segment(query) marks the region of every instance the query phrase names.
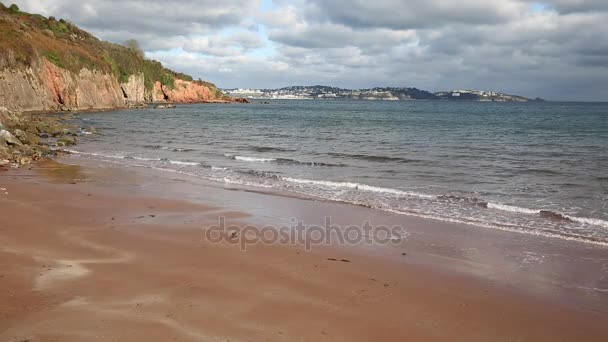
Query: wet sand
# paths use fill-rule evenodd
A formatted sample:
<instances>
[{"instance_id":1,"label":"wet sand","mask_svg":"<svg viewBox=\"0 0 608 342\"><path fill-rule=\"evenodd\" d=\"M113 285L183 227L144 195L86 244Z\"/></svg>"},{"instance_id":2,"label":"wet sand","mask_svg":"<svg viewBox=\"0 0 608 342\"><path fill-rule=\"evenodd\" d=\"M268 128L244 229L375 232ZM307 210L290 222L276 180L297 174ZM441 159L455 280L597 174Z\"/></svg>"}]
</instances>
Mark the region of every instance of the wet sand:
<instances>
[{"instance_id":1,"label":"wet sand","mask_svg":"<svg viewBox=\"0 0 608 342\"><path fill-rule=\"evenodd\" d=\"M180 177L164 178L128 170L48 163L26 170L0 172L0 220L0 341L405 341L503 341L608 340L607 293L592 289L602 285L607 249L500 232L482 231L458 225L446 227L433 221L391 216L363 208L237 191L194 185ZM308 252L301 246L251 244L245 252L230 242L214 244L205 239L205 230L221 217L236 225L277 223L292 217L317 223L330 214L339 225L369 219L381 224L398 222L408 229L408 238L401 244L386 246L316 246Z\"/></svg>"}]
</instances>

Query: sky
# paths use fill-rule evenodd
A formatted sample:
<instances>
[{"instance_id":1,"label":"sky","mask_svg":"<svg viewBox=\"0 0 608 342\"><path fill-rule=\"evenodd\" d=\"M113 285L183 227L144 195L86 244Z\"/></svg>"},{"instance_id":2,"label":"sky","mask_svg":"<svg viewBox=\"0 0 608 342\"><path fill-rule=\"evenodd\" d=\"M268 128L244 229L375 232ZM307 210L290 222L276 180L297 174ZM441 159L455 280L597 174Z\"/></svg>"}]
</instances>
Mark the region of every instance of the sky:
<instances>
[{"instance_id":1,"label":"sky","mask_svg":"<svg viewBox=\"0 0 608 342\"><path fill-rule=\"evenodd\" d=\"M137 39L149 58L158 60L168 67L214 83L223 88L276 88L285 86L321 84L349 88L362 88L378 86L403 86L435 91L458 89L482 89L556 100L608 101L608 0L405 0L55 0L13 0L22 10L67 19L103 39L118 43L131 39Z\"/></svg>"}]
</instances>

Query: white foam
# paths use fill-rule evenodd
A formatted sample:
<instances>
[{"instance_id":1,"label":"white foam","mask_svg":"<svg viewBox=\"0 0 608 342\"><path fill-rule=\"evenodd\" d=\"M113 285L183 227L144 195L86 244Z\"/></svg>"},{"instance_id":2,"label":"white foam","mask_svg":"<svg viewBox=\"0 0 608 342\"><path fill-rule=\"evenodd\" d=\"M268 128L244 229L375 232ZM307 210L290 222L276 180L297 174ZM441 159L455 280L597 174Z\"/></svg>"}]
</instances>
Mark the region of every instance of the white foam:
<instances>
[{"instance_id":1,"label":"white foam","mask_svg":"<svg viewBox=\"0 0 608 342\"><path fill-rule=\"evenodd\" d=\"M106 155L90 152L83 152L72 150L65 149L63 150L73 154L75 154L86 155L99 157L113 159L125 159L126 156L122 155Z\"/></svg>"},{"instance_id":2,"label":"white foam","mask_svg":"<svg viewBox=\"0 0 608 342\"><path fill-rule=\"evenodd\" d=\"M514 206L512 206L496 203L488 202L488 208L517 213L530 214L540 214L542 210L538 209L531 209ZM575 216L565 215L559 213L558 214L573 221L580 223L608 228L608 221L603 220L594 218L577 217Z\"/></svg>"},{"instance_id":3,"label":"white foam","mask_svg":"<svg viewBox=\"0 0 608 342\"><path fill-rule=\"evenodd\" d=\"M342 188L365 191L370 192L390 194L400 196L405 196L423 198L434 198L435 196L426 194L389 188L378 187L369 185L351 182L338 182L318 180L301 179L288 177L282 177L283 180L294 183L301 184L316 185L334 188Z\"/></svg>"},{"instance_id":4,"label":"white foam","mask_svg":"<svg viewBox=\"0 0 608 342\"><path fill-rule=\"evenodd\" d=\"M603 246L608 246L608 242L604 241L591 240L584 237L567 236L557 233L520 228L515 226L509 226L473 220L470 221L465 218L451 218L432 215L421 213L417 213L385 208L376 208L376 209L401 215L411 216L435 220L452 223L461 224L472 225L480 227L498 230L525 234L546 237L591 244Z\"/></svg>"},{"instance_id":5,"label":"white foam","mask_svg":"<svg viewBox=\"0 0 608 342\"><path fill-rule=\"evenodd\" d=\"M592 225L601 226L607 228L608 228L608 221L592 218L584 218L566 215L563 216L567 218L577 222Z\"/></svg>"},{"instance_id":6,"label":"white foam","mask_svg":"<svg viewBox=\"0 0 608 342\"><path fill-rule=\"evenodd\" d=\"M540 210L535 209L531 209L514 206L506 205L497 203L489 202L488 204L488 208L517 213L532 214L539 214Z\"/></svg>"},{"instance_id":7,"label":"white foam","mask_svg":"<svg viewBox=\"0 0 608 342\"><path fill-rule=\"evenodd\" d=\"M64 150L73 154L77 154L93 156L105 158L118 159L124 159L128 160L130 159L140 161L165 161L172 165L187 166L195 166L200 164L196 162L181 161L177 160L169 160L157 158L151 158L134 156L112 155L107 155L89 152L83 152L72 150Z\"/></svg>"},{"instance_id":8,"label":"white foam","mask_svg":"<svg viewBox=\"0 0 608 342\"><path fill-rule=\"evenodd\" d=\"M194 166L199 165L199 163L193 162L177 161L173 160L169 160L168 162L173 165L188 166Z\"/></svg>"},{"instance_id":9,"label":"white foam","mask_svg":"<svg viewBox=\"0 0 608 342\"><path fill-rule=\"evenodd\" d=\"M137 157L128 157L130 158L141 161L160 161L160 159L158 158L153 158Z\"/></svg>"},{"instance_id":10,"label":"white foam","mask_svg":"<svg viewBox=\"0 0 608 342\"><path fill-rule=\"evenodd\" d=\"M248 162L271 162L276 160L277 159L271 158L258 158L254 157L238 156L234 156L235 161L236 160Z\"/></svg>"},{"instance_id":11,"label":"white foam","mask_svg":"<svg viewBox=\"0 0 608 342\"><path fill-rule=\"evenodd\" d=\"M231 184L246 186L258 187L269 188L273 188L273 186L265 184L255 183L234 179L230 179L230 178L225 177L222 179L224 183ZM218 179L213 179L216 180Z\"/></svg>"}]
</instances>

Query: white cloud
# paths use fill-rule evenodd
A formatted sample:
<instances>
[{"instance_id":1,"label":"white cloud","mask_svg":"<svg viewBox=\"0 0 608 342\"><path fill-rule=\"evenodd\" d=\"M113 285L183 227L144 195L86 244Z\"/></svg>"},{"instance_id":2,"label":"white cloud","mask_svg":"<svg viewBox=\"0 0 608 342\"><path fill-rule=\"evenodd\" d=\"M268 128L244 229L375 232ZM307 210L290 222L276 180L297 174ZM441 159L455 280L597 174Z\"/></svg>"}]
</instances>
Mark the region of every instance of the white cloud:
<instances>
[{"instance_id":1,"label":"white cloud","mask_svg":"<svg viewBox=\"0 0 608 342\"><path fill-rule=\"evenodd\" d=\"M22 9L69 19L105 39L118 42L131 38L138 39L151 57L159 59L169 66L227 87L276 87L297 84L325 84L349 87L385 86L412 86L434 90L457 88L484 88L556 99L604 99L608 82L608 1L602 0L459 0L274 0L270 9L263 9L261 0L225 0L221 2L206 0L163 1L159 0L60 0L50 1L14 0Z\"/></svg>"}]
</instances>

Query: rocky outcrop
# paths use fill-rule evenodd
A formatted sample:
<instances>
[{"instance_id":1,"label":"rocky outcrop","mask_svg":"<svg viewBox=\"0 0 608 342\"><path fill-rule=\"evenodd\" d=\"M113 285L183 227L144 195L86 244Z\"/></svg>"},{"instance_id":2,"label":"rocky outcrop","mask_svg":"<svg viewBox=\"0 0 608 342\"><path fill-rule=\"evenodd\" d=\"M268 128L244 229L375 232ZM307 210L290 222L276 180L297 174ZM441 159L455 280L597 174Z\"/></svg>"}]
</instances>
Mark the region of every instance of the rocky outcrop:
<instances>
[{"instance_id":1,"label":"rocky outcrop","mask_svg":"<svg viewBox=\"0 0 608 342\"><path fill-rule=\"evenodd\" d=\"M143 79L139 80L136 76L132 77L126 85L129 92L125 93L120 86L114 76L97 71L92 71L84 68L77 74L61 68L44 59L38 63L25 69L5 69L0 72L0 107L5 107L10 110L19 111L47 111L70 110L104 109L125 107L132 103L143 102L143 95L137 90L139 86L130 84L139 81L143 89Z\"/></svg>"},{"instance_id":2,"label":"rocky outcrop","mask_svg":"<svg viewBox=\"0 0 608 342\"><path fill-rule=\"evenodd\" d=\"M120 87L122 91L124 99L125 99L128 106L137 106L145 103L145 90L144 77L143 73L135 75L131 75L126 83L121 83Z\"/></svg>"},{"instance_id":3,"label":"rocky outcrop","mask_svg":"<svg viewBox=\"0 0 608 342\"><path fill-rule=\"evenodd\" d=\"M6 109L0 106L0 169L9 165L17 166L25 165L48 156L53 156L56 152L48 147L53 146L66 146L76 144L76 133L74 133L74 128L60 123L61 119L55 116L36 116L13 112Z\"/></svg>"},{"instance_id":4,"label":"rocky outcrop","mask_svg":"<svg viewBox=\"0 0 608 342\"><path fill-rule=\"evenodd\" d=\"M10 146L21 146L23 145L19 139L12 135L9 131L5 130L0 130L0 144L2 144Z\"/></svg>"},{"instance_id":5,"label":"rocky outcrop","mask_svg":"<svg viewBox=\"0 0 608 342\"><path fill-rule=\"evenodd\" d=\"M223 94L221 92L212 90L203 84L195 81L188 81L176 79L173 86L171 87L162 84L158 80L155 84L153 95L153 102L189 103L221 103L232 102L223 98Z\"/></svg>"}]
</instances>

